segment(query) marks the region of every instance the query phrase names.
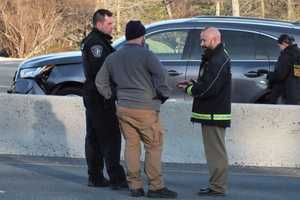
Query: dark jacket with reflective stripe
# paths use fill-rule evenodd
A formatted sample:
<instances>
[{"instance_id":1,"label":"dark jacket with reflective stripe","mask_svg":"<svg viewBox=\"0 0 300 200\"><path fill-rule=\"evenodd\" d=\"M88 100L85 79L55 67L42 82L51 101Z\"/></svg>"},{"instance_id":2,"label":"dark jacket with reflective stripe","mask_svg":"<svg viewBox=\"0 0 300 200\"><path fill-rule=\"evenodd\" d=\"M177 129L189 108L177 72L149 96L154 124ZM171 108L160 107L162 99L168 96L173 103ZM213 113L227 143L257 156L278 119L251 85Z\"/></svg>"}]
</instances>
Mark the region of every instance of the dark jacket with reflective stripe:
<instances>
[{"instance_id":1,"label":"dark jacket with reflective stripe","mask_svg":"<svg viewBox=\"0 0 300 200\"><path fill-rule=\"evenodd\" d=\"M288 47L283 50L280 55L277 62L275 67L275 71L268 74L268 78L270 82L271 85L276 86L276 85L280 87L281 92L280 92L283 97L286 104L300 104L300 50L297 46L296 44Z\"/></svg>"},{"instance_id":2,"label":"dark jacket with reflective stripe","mask_svg":"<svg viewBox=\"0 0 300 200\"><path fill-rule=\"evenodd\" d=\"M197 81L188 87L187 88L187 93L194 97L192 112L192 116L191 121L200 123L206 125L211 125L225 127L230 127L231 117L231 69L230 59L224 48L222 44L220 44L213 50L207 51L202 57L202 61L200 66L199 75Z\"/></svg>"}]
</instances>

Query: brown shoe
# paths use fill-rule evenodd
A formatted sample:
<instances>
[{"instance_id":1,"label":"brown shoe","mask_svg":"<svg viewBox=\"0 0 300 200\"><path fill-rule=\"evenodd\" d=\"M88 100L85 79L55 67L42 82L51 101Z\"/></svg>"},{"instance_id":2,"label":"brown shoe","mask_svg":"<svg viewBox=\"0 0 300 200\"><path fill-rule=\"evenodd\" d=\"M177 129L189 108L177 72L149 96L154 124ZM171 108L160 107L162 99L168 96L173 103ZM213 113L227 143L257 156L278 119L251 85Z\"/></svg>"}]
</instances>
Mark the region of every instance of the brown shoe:
<instances>
[{"instance_id":1,"label":"brown shoe","mask_svg":"<svg viewBox=\"0 0 300 200\"><path fill-rule=\"evenodd\" d=\"M200 191L198 193L199 196L225 196L225 193L221 192L219 192L215 191L210 188L202 188L204 189L200 189Z\"/></svg>"}]
</instances>

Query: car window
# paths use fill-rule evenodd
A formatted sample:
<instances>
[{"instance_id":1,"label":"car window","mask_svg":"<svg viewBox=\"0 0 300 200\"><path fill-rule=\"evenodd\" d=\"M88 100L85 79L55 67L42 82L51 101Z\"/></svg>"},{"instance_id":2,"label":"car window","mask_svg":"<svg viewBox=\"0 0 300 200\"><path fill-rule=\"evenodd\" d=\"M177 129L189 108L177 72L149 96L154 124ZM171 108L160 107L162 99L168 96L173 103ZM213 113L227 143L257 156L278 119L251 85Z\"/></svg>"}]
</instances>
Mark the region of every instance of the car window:
<instances>
[{"instance_id":1,"label":"car window","mask_svg":"<svg viewBox=\"0 0 300 200\"><path fill-rule=\"evenodd\" d=\"M161 60L182 60L184 57L184 51L187 38L188 34L188 30L170 30L172 31L167 31L151 34L146 36L146 42L148 45L150 50L154 52L158 57Z\"/></svg>"},{"instance_id":2,"label":"car window","mask_svg":"<svg viewBox=\"0 0 300 200\"><path fill-rule=\"evenodd\" d=\"M255 43L256 49L256 59L259 60L277 60L278 57L280 53L280 49L277 44L277 40L271 38L266 36L257 34L256 37Z\"/></svg>"},{"instance_id":3,"label":"car window","mask_svg":"<svg viewBox=\"0 0 300 200\"><path fill-rule=\"evenodd\" d=\"M190 59L193 60L201 60L202 55L203 53L203 49L201 47L200 42L200 34L202 30L200 29L194 29L192 30L191 31L189 35L188 42L188 43L190 47Z\"/></svg>"},{"instance_id":4,"label":"car window","mask_svg":"<svg viewBox=\"0 0 300 200\"><path fill-rule=\"evenodd\" d=\"M229 55L232 60L255 60L255 34L253 33L239 31L229 30L221 30L222 40L224 44L227 51L228 51Z\"/></svg>"},{"instance_id":5,"label":"car window","mask_svg":"<svg viewBox=\"0 0 300 200\"><path fill-rule=\"evenodd\" d=\"M255 42L256 34L252 33L239 31L229 30L220 30L221 32L222 37L222 41L232 60L255 60L256 54ZM192 60L201 60L201 55L203 54L203 50L200 46L200 37L199 37L201 30L199 29L197 30L192 30L191 33L193 33L192 42L189 42L191 47L191 54L190 56Z\"/></svg>"}]
</instances>

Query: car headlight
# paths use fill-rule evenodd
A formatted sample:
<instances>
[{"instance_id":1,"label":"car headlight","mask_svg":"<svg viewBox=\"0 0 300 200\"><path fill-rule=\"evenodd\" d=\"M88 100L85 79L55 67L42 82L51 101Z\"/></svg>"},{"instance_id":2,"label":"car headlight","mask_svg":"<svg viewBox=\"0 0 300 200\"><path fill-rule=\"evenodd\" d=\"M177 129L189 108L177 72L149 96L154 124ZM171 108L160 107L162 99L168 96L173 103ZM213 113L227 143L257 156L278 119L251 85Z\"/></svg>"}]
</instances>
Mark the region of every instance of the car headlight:
<instances>
[{"instance_id":1,"label":"car headlight","mask_svg":"<svg viewBox=\"0 0 300 200\"><path fill-rule=\"evenodd\" d=\"M39 68L32 68L22 69L20 72L20 77L23 78L33 78L40 74L42 69L42 67L37 67Z\"/></svg>"},{"instance_id":2,"label":"car headlight","mask_svg":"<svg viewBox=\"0 0 300 200\"><path fill-rule=\"evenodd\" d=\"M53 65L44 65L46 66L36 68L32 68L22 69L20 72L20 77L23 78L34 78L39 75L50 70L55 66Z\"/></svg>"}]
</instances>

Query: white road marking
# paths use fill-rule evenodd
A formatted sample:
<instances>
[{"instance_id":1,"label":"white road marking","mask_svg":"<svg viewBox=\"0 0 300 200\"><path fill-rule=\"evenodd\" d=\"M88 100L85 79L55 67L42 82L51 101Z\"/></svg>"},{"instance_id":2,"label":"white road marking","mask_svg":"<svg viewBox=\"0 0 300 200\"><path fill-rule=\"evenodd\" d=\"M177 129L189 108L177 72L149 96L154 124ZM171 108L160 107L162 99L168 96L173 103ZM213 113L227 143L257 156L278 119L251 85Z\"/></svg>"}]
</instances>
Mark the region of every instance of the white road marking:
<instances>
[{"instance_id":1,"label":"white road marking","mask_svg":"<svg viewBox=\"0 0 300 200\"><path fill-rule=\"evenodd\" d=\"M2 190L0 190L0 194L5 194L6 192Z\"/></svg>"},{"instance_id":2,"label":"white road marking","mask_svg":"<svg viewBox=\"0 0 300 200\"><path fill-rule=\"evenodd\" d=\"M9 88L11 86L8 86L0 85L0 88Z\"/></svg>"}]
</instances>

